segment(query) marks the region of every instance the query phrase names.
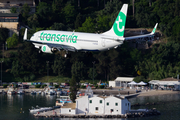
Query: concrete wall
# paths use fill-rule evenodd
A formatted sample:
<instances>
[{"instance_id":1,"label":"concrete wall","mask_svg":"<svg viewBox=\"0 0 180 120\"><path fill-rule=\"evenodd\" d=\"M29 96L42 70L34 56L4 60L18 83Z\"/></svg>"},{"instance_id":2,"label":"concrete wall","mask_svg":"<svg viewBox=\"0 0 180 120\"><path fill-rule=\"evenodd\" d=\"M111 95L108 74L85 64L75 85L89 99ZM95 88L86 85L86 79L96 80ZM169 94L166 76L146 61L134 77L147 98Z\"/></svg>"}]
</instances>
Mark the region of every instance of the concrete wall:
<instances>
[{"instance_id":1,"label":"concrete wall","mask_svg":"<svg viewBox=\"0 0 180 120\"><path fill-rule=\"evenodd\" d=\"M89 101L88 101L88 96L83 96L83 97L76 99L76 108L77 110L76 111L77 114L84 113L86 112L86 108L87 108L87 110L90 109L88 108ZM87 111L87 112L89 112Z\"/></svg>"},{"instance_id":2,"label":"concrete wall","mask_svg":"<svg viewBox=\"0 0 180 120\"><path fill-rule=\"evenodd\" d=\"M67 108L60 108L60 113L63 114L71 114L75 115L76 114L76 110L75 109Z\"/></svg>"},{"instance_id":3,"label":"concrete wall","mask_svg":"<svg viewBox=\"0 0 180 120\"><path fill-rule=\"evenodd\" d=\"M121 114L125 114L129 111L131 110L131 104L127 99L123 99L122 102L122 109Z\"/></svg>"},{"instance_id":4,"label":"concrete wall","mask_svg":"<svg viewBox=\"0 0 180 120\"><path fill-rule=\"evenodd\" d=\"M87 102L89 103L89 113L96 114L103 114L104 112L104 99L99 97L93 97L88 99L90 100L88 101L92 100L92 103ZM102 100L102 103L100 103L100 100ZM96 107L98 107L98 110L96 110Z\"/></svg>"},{"instance_id":5,"label":"concrete wall","mask_svg":"<svg viewBox=\"0 0 180 120\"><path fill-rule=\"evenodd\" d=\"M115 81L109 81L109 88L110 86L115 87Z\"/></svg>"},{"instance_id":6,"label":"concrete wall","mask_svg":"<svg viewBox=\"0 0 180 120\"><path fill-rule=\"evenodd\" d=\"M121 99L111 96L109 98L108 96L105 100L105 114L121 114L121 110L122 112L121 108L122 104L121 103ZM116 107L116 102L118 104ZM106 104L109 103L109 105ZM113 110L113 112L110 111Z\"/></svg>"},{"instance_id":7,"label":"concrete wall","mask_svg":"<svg viewBox=\"0 0 180 120\"><path fill-rule=\"evenodd\" d=\"M10 30L9 36L11 37L15 31L16 34L18 34L17 28L18 26L18 22L0 22L0 27L2 27L6 28Z\"/></svg>"}]
</instances>

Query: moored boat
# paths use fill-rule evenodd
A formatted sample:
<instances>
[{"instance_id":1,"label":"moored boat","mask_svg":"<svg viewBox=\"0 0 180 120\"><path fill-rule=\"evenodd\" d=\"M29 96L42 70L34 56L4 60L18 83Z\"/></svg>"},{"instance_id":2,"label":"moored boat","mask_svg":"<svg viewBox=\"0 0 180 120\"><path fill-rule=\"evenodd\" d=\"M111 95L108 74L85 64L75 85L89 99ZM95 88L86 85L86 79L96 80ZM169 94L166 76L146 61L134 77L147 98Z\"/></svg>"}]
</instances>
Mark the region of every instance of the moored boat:
<instances>
[{"instance_id":1,"label":"moored boat","mask_svg":"<svg viewBox=\"0 0 180 120\"><path fill-rule=\"evenodd\" d=\"M10 87L8 90L7 94L12 95L16 93L14 89L15 88Z\"/></svg>"}]
</instances>

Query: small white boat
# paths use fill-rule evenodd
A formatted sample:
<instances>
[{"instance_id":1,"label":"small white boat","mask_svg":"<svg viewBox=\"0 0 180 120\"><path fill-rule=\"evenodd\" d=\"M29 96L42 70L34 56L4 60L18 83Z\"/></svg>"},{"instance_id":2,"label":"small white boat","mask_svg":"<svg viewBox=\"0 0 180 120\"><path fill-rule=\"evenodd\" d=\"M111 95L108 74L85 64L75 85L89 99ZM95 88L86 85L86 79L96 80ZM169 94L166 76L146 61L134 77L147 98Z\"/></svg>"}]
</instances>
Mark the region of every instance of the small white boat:
<instances>
[{"instance_id":1,"label":"small white boat","mask_svg":"<svg viewBox=\"0 0 180 120\"><path fill-rule=\"evenodd\" d=\"M34 95L36 94L36 91L31 91L31 94Z\"/></svg>"},{"instance_id":2,"label":"small white boat","mask_svg":"<svg viewBox=\"0 0 180 120\"><path fill-rule=\"evenodd\" d=\"M25 93L23 89L19 89L17 93L20 95L24 94Z\"/></svg>"},{"instance_id":3,"label":"small white boat","mask_svg":"<svg viewBox=\"0 0 180 120\"><path fill-rule=\"evenodd\" d=\"M43 92L39 91L38 90L37 94L41 94Z\"/></svg>"},{"instance_id":4,"label":"small white boat","mask_svg":"<svg viewBox=\"0 0 180 120\"><path fill-rule=\"evenodd\" d=\"M8 90L7 94L12 95L16 93L14 90L14 88L10 87Z\"/></svg>"},{"instance_id":5,"label":"small white boat","mask_svg":"<svg viewBox=\"0 0 180 120\"><path fill-rule=\"evenodd\" d=\"M44 94L51 95L55 95L56 94L56 90L55 92L54 87L50 86L47 88L46 88L44 92L46 93Z\"/></svg>"}]
</instances>

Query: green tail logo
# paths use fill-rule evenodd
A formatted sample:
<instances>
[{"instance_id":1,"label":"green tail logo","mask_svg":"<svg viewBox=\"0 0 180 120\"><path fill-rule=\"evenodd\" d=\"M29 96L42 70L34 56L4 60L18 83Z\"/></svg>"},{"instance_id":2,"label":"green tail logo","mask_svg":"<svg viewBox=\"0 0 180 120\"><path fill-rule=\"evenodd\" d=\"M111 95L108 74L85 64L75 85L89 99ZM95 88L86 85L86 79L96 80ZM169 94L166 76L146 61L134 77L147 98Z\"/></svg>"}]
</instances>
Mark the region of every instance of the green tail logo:
<instances>
[{"instance_id":1,"label":"green tail logo","mask_svg":"<svg viewBox=\"0 0 180 120\"><path fill-rule=\"evenodd\" d=\"M122 12L120 12L113 25L113 29L115 34L118 36L124 36L125 25L126 19L126 15Z\"/></svg>"}]
</instances>

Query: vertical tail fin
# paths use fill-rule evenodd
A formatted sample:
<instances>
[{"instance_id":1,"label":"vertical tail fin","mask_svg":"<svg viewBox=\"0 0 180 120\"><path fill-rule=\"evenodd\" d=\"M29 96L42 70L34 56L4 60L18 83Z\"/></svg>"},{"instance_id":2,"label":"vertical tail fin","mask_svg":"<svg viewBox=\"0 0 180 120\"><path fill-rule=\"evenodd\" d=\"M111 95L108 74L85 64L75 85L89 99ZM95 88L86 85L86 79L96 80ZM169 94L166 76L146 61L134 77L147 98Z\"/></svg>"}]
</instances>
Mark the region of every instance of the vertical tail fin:
<instances>
[{"instance_id":1,"label":"vertical tail fin","mask_svg":"<svg viewBox=\"0 0 180 120\"><path fill-rule=\"evenodd\" d=\"M104 33L103 34L111 36L122 37L124 37L124 33L126 20L128 5L129 4L123 4L123 6L120 11L111 29L108 31Z\"/></svg>"}]
</instances>

